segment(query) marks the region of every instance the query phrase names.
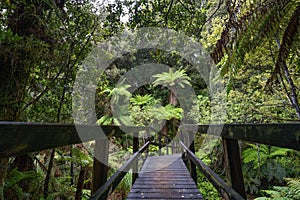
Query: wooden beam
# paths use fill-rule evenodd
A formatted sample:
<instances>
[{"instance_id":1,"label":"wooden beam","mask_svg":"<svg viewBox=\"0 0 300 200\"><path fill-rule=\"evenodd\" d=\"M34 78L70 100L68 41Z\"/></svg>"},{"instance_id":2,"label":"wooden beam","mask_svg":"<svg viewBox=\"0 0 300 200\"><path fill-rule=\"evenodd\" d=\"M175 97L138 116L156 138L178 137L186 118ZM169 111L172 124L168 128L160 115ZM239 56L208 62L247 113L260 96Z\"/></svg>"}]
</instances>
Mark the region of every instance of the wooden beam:
<instances>
[{"instance_id":1,"label":"wooden beam","mask_svg":"<svg viewBox=\"0 0 300 200\"><path fill-rule=\"evenodd\" d=\"M222 138L223 144L224 153L224 157L225 161L227 178L233 189L234 189L242 196L246 199L246 195L245 190L243 178L242 167L240 152L239 143L238 145L238 140L226 138Z\"/></svg>"},{"instance_id":2,"label":"wooden beam","mask_svg":"<svg viewBox=\"0 0 300 200\"><path fill-rule=\"evenodd\" d=\"M186 134L188 141L189 149L194 155L195 153L195 147L194 138L195 140L194 136L196 136L192 133L186 133ZM194 162L190 161L189 165L191 176L193 179L196 185L197 185L197 173L196 166Z\"/></svg>"},{"instance_id":3,"label":"wooden beam","mask_svg":"<svg viewBox=\"0 0 300 200\"><path fill-rule=\"evenodd\" d=\"M107 167L108 162L109 150L109 141L105 139L95 140L94 154L93 173L93 178L92 185L93 183L92 194L93 194L107 181L108 165ZM108 194L102 196L104 196L104 198L105 200L107 195Z\"/></svg>"},{"instance_id":4,"label":"wooden beam","mask_svg":"<svg viewBox=\"0 0 300 200\"><path fill-rule=\"evenodd\" d=\"M8 122L0 122L0 158L29 153L54 148L100 139L104 136L99 135L99 126L93 125L56 124L34 123ZM221 136L227 138L240 140L287 148L298 150L300 150L300 123L287 123L285 124L236 124L214 125L182 125L181 128L187 129L191 128L193 130L197 128L199 133L207 133L207 130L210 130L209 134L218 135L221 129ZM125 134L119 127L111 126L100 126L106 136L118 135ZM129 127L132 132L137 132L140 130L148 130L147 127ZM80 138L77 132L78 130L85 133L84 137Z\"/></svg>"},{"instance_id":5,"label":"wooden beam","mask_svg":"<svg viewBox=\"0 0 300 200\"><path fill-rule=\"evenodd\" d=\"M133 164L148 147L150 143L151 142L148 142L142 146L137 152L133 154L133 156L129 158L123 166L114 174L110 177L108 181L104 184L94 193L90 199L90 200L94 200L103 199L103 195L106 194L107 191L113 192L114 190L118 185L124 177L128 171L129 171Z\"/></svg>"},{"instance_id":6,"label":"wooden beam","mask_svg":"<svg viewBox=\"0 0 300 200\"><path fill-rule=\"evenodd\" d=\"M235 139L244 141L257 143L280 147L293 149L300 150L300 123L272 123L268 124L229 124L213 125L215 124L207 125L180 125L186 132L190 129L193 130L198 126L198 133L207 134L209 129L209 134L213 135L220 136L231 139Z\"/></svg>"},{"instance_id":7,"label":"wooden beam","mask_svg":"<svg viewBox=\"0 0 300 200\"><path fill-rule=\"evenodd\" d=\"M137 178L138 174L138 172L137 174L138 168L138 161L137 159L133 165L132 170L132 186ZM138 134L135 133L133 139L133 153L136 153L139 149L139 139Z\"/></svg>"},{"instance_id":8,"label":"wooden beam","mask_svg":"<svg viewBox=\"0 0 300 200\"><path fill-rule=\"evenodd\" d=\"M115 126L108 126L86 125L62 124L40 123L33 123L11 122L0 122L0 158L24 154L49 149L95 140L105 138L114 135L116 136L125 134L119 127ZM139 129L144 130L143 127L130 127L130 130L138 131ZM99 130L103 130L104 136L99 133ZM78 131L85 134L78 135Z\"/></svg>"},{"instance_id":9,"label":"wooden beam","mask_svg":"<svg viewBox=\"0 0 300 200\"><path fill-rule=\"evenodd\" d=\"M244 200L245 198L243 197L236 191L232 188L222 179L211 169L203 163L204 162L192 153L189 149L184 143L180 141L180 143L184 150L186 151L188 158L189 159L200 169L205 176L219 192L225 199L238 200Z\"/></svg>"},{"instance_id":10,"label":"wooden beam","mask_svg":"<svg viewBox=\"0 0 300 200\"><path fill-rule=\"evenodd\" d=\"M225 131L222 135L223 137L257 143L280 147L293 149L300 150L300 123L294 124L261 124L229 125L225 125Z\"/></svg>"}]
</instances>

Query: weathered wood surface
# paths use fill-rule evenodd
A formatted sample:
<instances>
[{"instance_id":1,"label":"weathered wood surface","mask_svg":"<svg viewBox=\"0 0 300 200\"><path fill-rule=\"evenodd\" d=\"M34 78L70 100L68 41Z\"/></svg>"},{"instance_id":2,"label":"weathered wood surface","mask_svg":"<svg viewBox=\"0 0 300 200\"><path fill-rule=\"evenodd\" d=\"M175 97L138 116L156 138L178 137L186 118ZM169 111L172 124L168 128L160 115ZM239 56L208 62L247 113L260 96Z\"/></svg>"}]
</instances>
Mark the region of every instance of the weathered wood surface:
<instances>
[{"instance_id":1,"label":"weathered wood surface","mask_svg":"<svg viewBox=\"0 0 300 200\"><path fill-rule=\"evenodd\" d=\"M244 183L242 169L242 165L240 151L239 145L237 140L226 138L222 138L223 143L224 161L225 159L226 172L228 181L231 183L231 187L237 191L242 197L246 199L246 196Z\"/></svg>"},{"instance_id":2,"label":"weathered wood surface","mask_svg":"<svg viewBox=\"0 0 300 200\"><path fill-rule=\"evenodd\" d=\"M117 126L108 126L88 125L61 124L47 123L37 123L15 122L0 122L0 157L6 157L29 153L54 148L90 141L102 139L106 139L107 137L114 136L125 135L121 128ZM145 130L148 128L138 127L127 127L127 129L137 132L140 130ZM80 135L79 136L78 132L85 133Z\"/></svg>"},{"instance_id":3,"label":"weathered wood surface","mask_svg":"<svg viewBox=\"0 0 300 200\"><path fill-rule=\"evenodd\" d=\"M125 176L127 172L131 169L133 165L139 158L143 152L147 149L148 149L150 143L149 141L143 145L137 152L132 155L120 169L110 177L108 181L104 184L94 193L90 199L91 200L106 199L106 195L114 191L114 190L122 180Z\"/></svg>"},{"instance_id":4,"label":"weathered wood surface","mask_svg":"<svg viewBox=\"0 0 300 200\"><path fill-rule=\"evenodd\" d=\"M128 196L127 200L148 199L161 199L159 200L168 199L194 199L203 200L202 196L196 186L181 158L181 154L176 154L174 155L160 156L148 157L143 167L130 192Z\"/></svg>"},{"instance_id":5,"label":"weathered wood surface","mask_svg":"<svg viewBox=\"0 0 300 200\"><path fill-rule=\"evenodd\" d=\"M40 151L42 150L60 147L94 140L103 139L103 135L99 134L100 127L95 125L90 125L58 124L32 123L11 122L0 122L0 158ZM198 130L199 133L206 133L214 135L218 135L227 138L259 143L293 149L300 150L300 123L293 123L289 124L236 124L214 125L184 125L180 128L188 131L189 129L194 130ZM106 137L117 135L125 134L119 127L111 126L101 126L101 129ZM139 130L147 130L147 127L126 127L133 133ZM78 131L86 133L83 137L78 135Z\"/></svg>"},{"instance_id":6,"label":"weathered wood surface","mask_svg":"<svg viewBox=\"0 0 300 200\"><path fill-rule=\"evenodd\" d=\"M300 150L300 123L267 123L265 124L230 124L212 125L214 124L208 125L182 125L180 128L185 132L197 130L199 134L200 133L208 134L225 137L225 138L234 139L245 141L258 143L286 148L294 149L296 150Z\"/></svg>"},{"instance_id":7,"label":"weathered wood surface","mask_svg":"<svg viewBox=\"0 0 300 200\"><path fill-rule=\"evenodd\" d=\"M196 156L183 142L180 142L180 143L187 155L187 158L193 162L202 172L205 176L219 192L225 199L238 200L244 200L245 198L232 188L222 179L211 169L206 165L203 162L203 161Z\"/></svg>"}]
</instances>

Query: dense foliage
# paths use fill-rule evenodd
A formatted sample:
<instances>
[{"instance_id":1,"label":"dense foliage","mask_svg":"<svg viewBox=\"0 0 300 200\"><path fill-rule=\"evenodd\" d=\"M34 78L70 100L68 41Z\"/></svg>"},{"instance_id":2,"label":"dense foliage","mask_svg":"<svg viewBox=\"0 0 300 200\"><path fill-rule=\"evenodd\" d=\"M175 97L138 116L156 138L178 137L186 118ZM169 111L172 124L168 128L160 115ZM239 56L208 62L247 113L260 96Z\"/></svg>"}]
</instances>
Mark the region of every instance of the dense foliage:
<instances>
[{"instance_id":1,"label":"dense foliage","mask_svg":"<svg viewBox=\"0 0 300 200\"><path fill-rule=\"evenodd\" d=\"M103 41L125 30L133 31L142 27L159 27L173 29L199 42L211 56L220 71L226 87L226 118L223 122L234 123L300 122L299 94L300 78L300 44L300 0L164 0L110 1L70 0L8 0L0 2L0 121L56 122L61 123L72 123L71 111L73 86L79 66L94 47ZM103 74L96 88L95 105L99 125L136 125L143 126L163 120L168 121L162 128L164 134L171 137L183 117L197 119L199 124L205 124L213 122L211 109L214 105L207 85L191 63L183 58L176 52L164 52L163 50L150 48L124 54L114 61ZM92 158L86 146L77 145L68 147L0 160L0 199L66 199L72 197L85 199L90 196ZM266 199L275 198L300 199L299 179L300 167L299 152L265 145L241 143L244 179L249 198ZM158 63L170 66L170 71L153 75L153 83L140 87L132 93L128 90L134 85L126 84L116 85L121 77L133 68L146 63ZM222 148L217 141L197 146L199 150L196 154L221 175L225 177L221 155ZM176 97L175 82L181 89L191 86L197 95L191 112L184 112ZM120 153L110 156L110 162L116 167L120 165L119 158L127 156L126 152L131 152L132 137L111 139ZM215 199L219 196L203 176L199 175L201 193L208 199ZM129 175L111 198L123 198L131 183ZM198 135L195 143L203 144L204 136ZM151 146L154 155L158 147ZM121 101L128 102L125 107Z\"/></svg>"}]
</instances>

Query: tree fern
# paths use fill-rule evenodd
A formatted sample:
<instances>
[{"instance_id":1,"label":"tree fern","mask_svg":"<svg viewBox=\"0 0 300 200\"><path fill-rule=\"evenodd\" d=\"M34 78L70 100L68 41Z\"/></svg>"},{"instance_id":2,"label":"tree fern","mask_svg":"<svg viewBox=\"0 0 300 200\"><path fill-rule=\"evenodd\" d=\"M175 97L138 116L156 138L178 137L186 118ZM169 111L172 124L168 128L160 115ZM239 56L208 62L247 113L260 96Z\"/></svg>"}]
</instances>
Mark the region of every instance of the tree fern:
<instances>
[{"instance_id":1,"label":"tree fern","mask_svg":"<svg viewBox=\"0 0 300 200\"><path fill-rule=\"evenodd\" d=\"M186 87L184 86L186 85L190 85L189 80L190 82L190 78L187 75L185 70L183 69L175 71L174 73L170 67L169 72L164 72L160 74L155 75L153 76L157 79L154 82L154 86L161 85L165 86L166 87L172 87L176 85L177 84L182 88Z\"/></svg>"}]
</instances>

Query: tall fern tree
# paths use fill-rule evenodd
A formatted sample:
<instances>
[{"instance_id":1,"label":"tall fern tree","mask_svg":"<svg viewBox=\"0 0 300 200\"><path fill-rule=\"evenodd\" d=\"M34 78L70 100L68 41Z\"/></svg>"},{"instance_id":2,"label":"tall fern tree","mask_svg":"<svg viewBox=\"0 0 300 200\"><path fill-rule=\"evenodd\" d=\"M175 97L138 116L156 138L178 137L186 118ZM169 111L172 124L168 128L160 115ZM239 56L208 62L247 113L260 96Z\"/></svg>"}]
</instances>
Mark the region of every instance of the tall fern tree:
<instances>
[{"instance_id":1,"label":"tall fern tree","mask_svg":"<svg viewBox=\"0 0 300 200\"><path fill-rule=\"evenodd\" d=\"M169 72L164 72L160 74L153 76L157 79L153 82L154 87L155 86L161 85L168 88L169 89L168 102L170 105L177 106L178 102L176 94L177 94L177 89L180 88L184 89L185 87L190 85L190 79L185 70L183 69L178 70L174 72L170 67ZM170 126L172 135L175 135L176 129L177 120L174 118L167 121L170 122L165 124L162 130L163 135L168 135L168 129L167 124L171 125Z\"/></svg>"},{"instance_id":2,"label":"tall fern tree","mask_svg":"<svg viewBox=\"0 0 300 200\"><path fill-rule=\"evenodd\" d=\"M156 79L154 82L154 86L156 86L161 85L166 87L170 90L168 98L168 102L173 105L176 106L178 103L176 96L176 86L179 87L183 88L190 85L190 79L185 70L183 69L178 70L174 72L173 71L170 67L169 72L164 72L160 74L158 74L154 76Z\"/></svg>"}]
</instances>

